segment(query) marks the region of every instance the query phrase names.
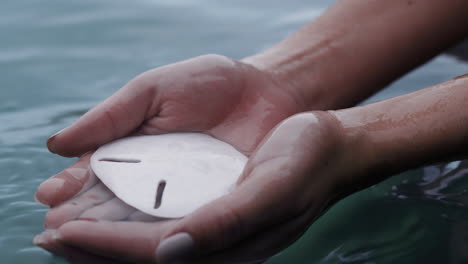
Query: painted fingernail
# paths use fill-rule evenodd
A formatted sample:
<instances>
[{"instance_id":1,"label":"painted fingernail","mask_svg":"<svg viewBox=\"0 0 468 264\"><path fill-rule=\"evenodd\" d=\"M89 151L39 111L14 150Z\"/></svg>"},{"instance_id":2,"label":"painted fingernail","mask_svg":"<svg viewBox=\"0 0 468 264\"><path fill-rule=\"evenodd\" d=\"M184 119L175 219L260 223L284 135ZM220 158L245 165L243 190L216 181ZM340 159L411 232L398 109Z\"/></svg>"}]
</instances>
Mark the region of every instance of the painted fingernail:
<instances>
[{"instance_id":1,"label":"painted fingernail","mask_svg":"<svg viewBox=\"0 0 468 264\"><path fill-rule=\"evenodd\" d=\"M65 173L66 172L72 176L77 180L81 182L83 180L84 180L87 175L88 171L88 169L80 168L67 168L69 169L65 169Z\"/></svg>"},{"instance_id":2,"label":"painted fingernail","mask_svg":"<svg viewBox=\"0 0 468 264\"><path fill-rule=\"evenodd\" d=\"M42 204L44 204L45 203L47 207L53 206L56 199L55 197L60 190L61 190L65 183L65 180L64 180L60 178L52 178L43 182L39 185L38 190L35 196L36 201L37 201ZM39 198L36 197L41 197Z\"/></svg>"},{"instance_id":3,"label":"painted fingernail","mask_svg":"<svg viewBox=\"0 0 468 264\"><path fill-rule=\"evenodd\" d=\"M62 238L60 233L58 233L60 232L56 230L52 230L51 233L51 239L54 240L60 240Z\"/></svg>"},{"instance_id":4,"label":"painted fingernail","mask_svg":"<svg viewBox=\"0 0 468 264\"><path fill-rule=\"evenodd\" d=\"M189 256L193 253L194 249L194 241L190 234L186 233L179 233L167 238L160 242L159 246L156 250L156 257L159 263L164 263L162 264L171 263L181 260Z\"/></svg>"},{"instance_id":5,"label":"painted fingernail","mask_svg":"<svg viewBox=\"0 0 468 264\"><path fill-rule=\"evenodd\" d=\"M56 153L55 150L56 149L55 140L56 136L60 134L60 133L66 129L67 128L65 128L61 130L51 136L47 141L47 146L50 152L51 151L52 153Z\"/></svg>"},{"instance_id":6,"label":"painted fingernail","mask_svg":"<svg viewBox=\"0 0 468 264\"><path fill-rule=\"evenodd\" d=\"M41 188L48 193L54 193L60 189L62 188L65 183L65 180L60 178L52 178L48 180L47 180L40 185L40 189Z\"/></svg>"},{"instance_id":7,"label":"painted fingernail","mask_svg":"<svg viewBox=\"0 0 468 264\"><path fill-rule=\"evenodd\" d=\"M35 193L34 198L35 202L42 206L49 207L51 206L45 204L38 200L37 196L36 195Z\"/></svg>"},{"instance_id":8,"label":"painted fingernail","mask_svg":"<svg viewBox=\"0 0 468 264\"><path fill-rule=\"evenodd\" d=\"M39 246L44 244L45 243L44 236L43 238L42 234L38 234L40 235L36 235L33 240L33 242L34 244Z\"/></svg>"}]
</instances>

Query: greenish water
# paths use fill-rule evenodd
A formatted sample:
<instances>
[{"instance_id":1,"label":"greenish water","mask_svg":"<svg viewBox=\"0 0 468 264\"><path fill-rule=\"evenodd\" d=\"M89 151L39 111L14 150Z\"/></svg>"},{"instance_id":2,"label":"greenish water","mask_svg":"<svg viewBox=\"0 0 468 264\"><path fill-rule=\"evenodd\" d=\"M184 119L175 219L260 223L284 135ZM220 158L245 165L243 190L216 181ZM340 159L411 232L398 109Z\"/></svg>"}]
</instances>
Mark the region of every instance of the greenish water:
<instances>
[{"instance_id":1,"label":"greenish water","mask_svg":"<svg viewBox=\"0 0 468 264\"><path fill-rule=\"evenodd\" d=\"M111 94L133 76L147 69L205 53L218 53L237 58L251 54L271 45L317 15L333 1L265 0L254 1L240 0L235 1L145 0L126 1L120 0L83 0L77 1L3 0L0 10L0 70L0 227L0 263L66 263L33 246L31 241L34 235L42 231L42 223L46 209L36 204L33 197L37 184L69 165L73 161L49 154L43 145L48 136L68 125L88 109ZM405 173L342 201L311 227L299 241L273 259L269 263L463 263L468 247L468 198L464 194L468 184L468 177L462 177L465 172L454 163L443 171L435 167ZM442 56L412 73L368 101L379 100L434 84L468 72L468 65L447 56Z\"/></svg>"}]
</instances>

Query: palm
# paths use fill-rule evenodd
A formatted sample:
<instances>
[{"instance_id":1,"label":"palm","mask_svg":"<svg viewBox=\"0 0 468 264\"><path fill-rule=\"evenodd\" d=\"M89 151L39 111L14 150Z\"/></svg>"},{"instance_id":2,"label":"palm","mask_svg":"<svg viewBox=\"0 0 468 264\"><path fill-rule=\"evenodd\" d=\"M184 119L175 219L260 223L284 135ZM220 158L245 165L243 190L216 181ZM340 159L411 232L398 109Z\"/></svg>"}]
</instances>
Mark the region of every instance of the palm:
<instances>
[{"instance_id":1,"label":"palm","mask_svg":"<svg viewBox=\"0 0 468 264\"><path fill-rule=\"evenodd\" d=\"M200 65L194 68L193 62L180 65L174 65L146 73L150 83L158 83L158 89L155 93L160 99L152 113L150 113L151 118L144 123L140 131L145 134L176 131L191 131L204 132L229 143L245 153L250 153L268 131L281 120L298 111L297 107L286 87L280 87L267 75L248 65L217 57L209 57L201 59L208 66ZM171 76L172 78L160 78L161 75Z\"/></svg>"}]
</instances>

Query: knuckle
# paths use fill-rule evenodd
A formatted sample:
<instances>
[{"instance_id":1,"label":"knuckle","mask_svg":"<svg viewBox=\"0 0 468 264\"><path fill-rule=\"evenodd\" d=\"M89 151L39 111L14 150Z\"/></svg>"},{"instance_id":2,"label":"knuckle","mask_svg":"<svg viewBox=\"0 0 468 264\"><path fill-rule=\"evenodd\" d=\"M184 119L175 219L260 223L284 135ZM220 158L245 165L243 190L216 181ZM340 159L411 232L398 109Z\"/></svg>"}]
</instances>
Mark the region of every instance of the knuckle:
<instances>
[{"instance_id":1,"label":"knuckle","mask_svg":"<svg viewBox=\"0 0 468 264\"><path fill-rule=\"evenodd\" d=\"M298 125L298 124L307 126L310 125L317 124L318 120L316 114L315 114L311 112L307 112L305 113L299 113L292 116L282 122L283 124L281 125L286 126L293 126Z\"/></svg>"},{"instance_id":2,"label":"knuckle","mask_svg":"<svg viewBox=\"0 0 468 264\"><path fill-rule=\"evenodd\" d=\"M158 75L156 74L155 74L159 68L158 68L143 72L139 74L130 80L124 88L132 90L144 91L145 90L151 89L155 87L156 80Z\"/></svg>"},{"instance_id":3,"label":"knuckle","mask_svg":"<svg viewBox=\"0 0 468 264\"><path fill-rule=\"evenodd\" d=\"M235 67L236 63L236 61L232 59L222 55L214 54L206 54L208 55L203 55L199 57L200 60L203 64L212 66L213 67L223 69L231 69Z\"/></svg>"},{"instance_id":4,"label":"knuckle","mask_svg":"<svg viewBox=\"0 0 468 264\"><path fill-rule=\"evenodd\" d=\"M209 61L229 62L230 62L233 60L223 55L215 54L204 54L206 55L201 55L200 58L201 59Z\"/></svg>"}]
</instances>

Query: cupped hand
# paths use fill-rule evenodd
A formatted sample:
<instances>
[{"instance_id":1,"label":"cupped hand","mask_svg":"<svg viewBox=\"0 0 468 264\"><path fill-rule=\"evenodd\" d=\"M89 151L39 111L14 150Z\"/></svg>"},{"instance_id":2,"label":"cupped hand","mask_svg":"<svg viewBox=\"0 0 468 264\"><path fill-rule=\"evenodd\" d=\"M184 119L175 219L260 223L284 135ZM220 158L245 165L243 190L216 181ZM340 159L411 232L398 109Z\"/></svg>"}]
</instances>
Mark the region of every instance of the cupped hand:
<instances>
[{"instance_id":1,"label":"cupped hand","mask_svg":"<svg viewBox=\"0 0 468 264\"><path fill-rule=\"evenodd\" d=\"M252 152L268 131L285 118L303 109L297 102L298 96L290 86L275 79L274 75L260 70L251 65L217 55L207 55L154 69L137 76L112 96L91 110L73 124L50 138L47 143L50 152L69 157L79 156L115 139L134 134L157 134L180 131L203 132L228 143L247 155ZM87 174L78 169L88 169L88 159L84 158L70 168L46 181L39 187L36 197L41 203L52 206L62 203L72 197L81 190L87 178Z\"/></svg>"},{"instance_id":2,"label":"cupped hand","mask_svg":"<svg viewBox=\"0 0 468 264\"><path fill-rule=\"evenodd\" d=\"M96 215L88 214L93 220L87 219L68 222L60 226L53 234L45 234L46 247L77 259L93 260L98 263L115 260L160 263L172 263L176 261L184 261L178 263L261 263L297 239L318 216L332 203L344 195L337 191L342 174L351 175L355 167L349 150L354 149L343 135L342 131L333 116L325 112L294 115L279 124L264 140L252 155L236 187L233 192L204 206L182 219L146 223L139 220L127 219L133 212L128 211L120 218L102 218L102 210L94 210ZM119 210L114 210L113 215L118 215ZM76 247L85 252L75 252ZM112 220L131 220L116 222Z\"/></svg>"},{"instance_id":3,"label":"cupped hand","mask_svg":"<svg viewBox=\"0 0 468 264\"><path fill-rule=\"evenodd\" d=\"M251 153L268 131L280 121L302 109L297 100L298 96L288 85L275 79L274 75L257 69L252 65L216 55L206 55L145 72L132 80L111 97L91 110L69 127L49 139L47 143L50 151L63 156L82 156L78 162L41 184L36 194L36 200L52 207L46 218L45 228L56 228L68 221L79 219L121 220L126 219L148 220L146 215L137 212L132 216L126 214L133 209L128 207L109 192L89 170L89 152L106 143L118 138L134 134L157 134L180 131L192 131L206 133L231 144L247 155Z\"/></svg>"}]
</instances>

